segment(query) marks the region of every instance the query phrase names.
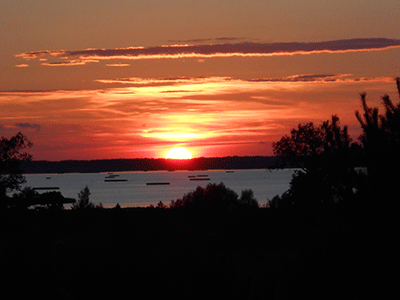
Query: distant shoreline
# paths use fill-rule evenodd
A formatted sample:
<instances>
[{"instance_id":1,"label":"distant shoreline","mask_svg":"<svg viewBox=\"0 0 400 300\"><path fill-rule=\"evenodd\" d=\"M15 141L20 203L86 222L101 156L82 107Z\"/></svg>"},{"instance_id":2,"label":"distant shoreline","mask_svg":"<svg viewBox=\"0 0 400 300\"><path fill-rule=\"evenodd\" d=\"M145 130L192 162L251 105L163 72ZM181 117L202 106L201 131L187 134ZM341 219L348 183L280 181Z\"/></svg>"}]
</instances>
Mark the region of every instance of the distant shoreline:
<instances>
[{"instance_id":1,"label":"distant shoreline","mask_svg":"<svg viewBox=\"0 0 400 300\"><path fill-rule=\"evenodd\" d=\"M115 159L93 160L77 160L55 161L22 161L20 166L23 174L32 174L85 173L115 172L134 171L181 171L185 170L189 171L212 170L226 170L259 169L270 169L277 168L278 162L278 158L274 156L231 156L227 157L217 157L207 158L203 157L184 160L179 160L159 158L155 159L148 158L140 159Z\"/></svg>"}]
</instances>

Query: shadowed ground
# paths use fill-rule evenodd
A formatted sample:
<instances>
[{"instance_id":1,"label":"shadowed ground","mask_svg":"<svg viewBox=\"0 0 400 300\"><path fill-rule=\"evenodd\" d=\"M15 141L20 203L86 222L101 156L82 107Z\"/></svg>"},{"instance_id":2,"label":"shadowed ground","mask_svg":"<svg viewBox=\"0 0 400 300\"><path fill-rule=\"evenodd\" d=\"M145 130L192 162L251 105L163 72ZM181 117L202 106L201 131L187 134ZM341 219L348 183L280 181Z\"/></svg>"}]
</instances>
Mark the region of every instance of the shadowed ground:
<instances>
[{"instance_id":1,"label":"shadowed ground","mask_svg":"<svg viewBox=\"0 0 400 300\"><path fill-rule=\"evenodd\" d=\"M40 297L56 299L123 299L127 298L148 299L171 297L179 299L295 299L302 296L311 299L369 299L385 299L389 284L387 270L391 263L391 242L384 231L388 225L382 212L364 212L351 208L337 207L320 211L304 212L267 209L225 211L217 213L209 213L180 210L149 208L121 209L95 209L87 211L3 211L1 218L1 254L2 292L22 297Z\"/></svg>"}]
</instances>

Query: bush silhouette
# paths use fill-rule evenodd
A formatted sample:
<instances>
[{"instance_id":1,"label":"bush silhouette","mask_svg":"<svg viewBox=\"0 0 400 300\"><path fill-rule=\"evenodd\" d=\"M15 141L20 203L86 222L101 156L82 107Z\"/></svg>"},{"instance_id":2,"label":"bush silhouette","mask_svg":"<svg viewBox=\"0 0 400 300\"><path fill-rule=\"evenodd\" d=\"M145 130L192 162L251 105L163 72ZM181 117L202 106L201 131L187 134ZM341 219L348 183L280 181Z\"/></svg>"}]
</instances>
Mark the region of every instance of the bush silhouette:
<instances>
[{"instance_id":1,"label":"bush silhouette","mask_svg":"<svg viewBox=\"0 0 400 300\"><path fill-rule=\"evenodd\" d=\"M239 200L240 205L244 206L242 207L253 208L258 208L259 206L258 201L255 199L253 191L250 189L247 190L247 189L242 191L241 196Z\"/></svg>"},{"instance_id":2,"label":"bush silhouette","mask_svg":"<svg viewBox=\"0 0 400 300\"><path fill-rule=\"evenodd\" d=\"M251 190L242 191L242 196L239 200L238 194L232 190L228 188L221 182L220 184L210 183L205 188L198 186L195 191L185 194L182 199L179 199L175 201L171 201L170 208L182 208L206 211L212 210L214 211L235 209L241 207L258 207L257 199L256 201Z\"/></svg>"}]
</instances>

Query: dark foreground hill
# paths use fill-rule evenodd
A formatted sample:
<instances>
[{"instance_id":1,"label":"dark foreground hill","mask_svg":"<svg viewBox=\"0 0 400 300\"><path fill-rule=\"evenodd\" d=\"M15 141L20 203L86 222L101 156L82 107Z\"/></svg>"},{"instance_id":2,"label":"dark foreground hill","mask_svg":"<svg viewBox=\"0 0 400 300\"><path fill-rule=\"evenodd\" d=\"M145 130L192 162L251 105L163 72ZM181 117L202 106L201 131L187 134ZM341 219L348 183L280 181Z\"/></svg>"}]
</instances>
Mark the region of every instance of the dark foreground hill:
<instances>
[{"instance_id":1,"label":"dark foreground hill","mask_svg":"<svg viewBox=\"0 0 400 300\"><path fill-rule=\"evenodd\" d=\"M262 156L246 157L233 156L231 157L223 157L207 158L201 157L188 160L158 159L122 159L100 160L76 160L60 161L56 162L52 161L25 161L21 162L21 168L25 174L30 173L74 173L79 172L83 173L90 172L145 171L166 170L196 170L219 169L263 169L276 167L277 157Z\"/></svg>"},{"instance_id":2,"label":"dark foreground hill","mask_svg":"<svg viewBox=\"0 0 400 300\"><path fill-rule=\"evenodd\" d=\"M374 211L373 215L358 210L337 207L319 211L307 212L273 209L239 210L211 213L151 208L119 209L94 209L87 211L57 211L45 210L3 211L1 217L0 265L2 292L18 299L32 298L51 299L296 299L383 299L389 296L387 287L391 284L388 280L396 269L390 254L394 239L387 239L387 226L380 221L386 219L383 212Z\"/></svg>"}]
</instances>

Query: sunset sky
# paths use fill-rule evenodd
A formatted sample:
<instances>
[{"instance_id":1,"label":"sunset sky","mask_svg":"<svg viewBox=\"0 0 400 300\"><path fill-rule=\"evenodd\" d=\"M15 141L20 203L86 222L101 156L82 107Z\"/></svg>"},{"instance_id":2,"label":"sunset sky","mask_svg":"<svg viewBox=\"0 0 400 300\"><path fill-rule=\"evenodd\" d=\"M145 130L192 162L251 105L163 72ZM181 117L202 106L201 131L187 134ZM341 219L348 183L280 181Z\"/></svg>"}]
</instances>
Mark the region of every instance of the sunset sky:
<instances>
[{"instance_id":1,"label":"sunset sky","mask_svg":"<svg viewBox=\"0 0 400 300\"><path fill-rule=\"evenodd\" d=\"M398 0L303 0L193 1L170 0L125 1L85 0L20 1L2 0L0 4L0 136L7 137L21 131L35 144L29 151L35 160L47 160L164 157L172 147L185 147L196 157L206 157L242 155L272 155L271 144L300 123L312 121L318 124L335 114L339 116L342 125L347 125L354 140L360 133L360 127L353 113L360 108L359 93L366 92L370 106L381 105L380 96L386 93L398 101L394 78L400 74L400 5Z\"/></svg>"}]
</instances>

